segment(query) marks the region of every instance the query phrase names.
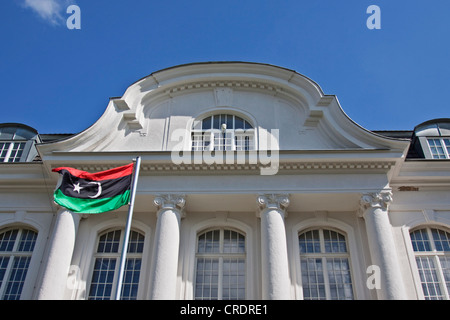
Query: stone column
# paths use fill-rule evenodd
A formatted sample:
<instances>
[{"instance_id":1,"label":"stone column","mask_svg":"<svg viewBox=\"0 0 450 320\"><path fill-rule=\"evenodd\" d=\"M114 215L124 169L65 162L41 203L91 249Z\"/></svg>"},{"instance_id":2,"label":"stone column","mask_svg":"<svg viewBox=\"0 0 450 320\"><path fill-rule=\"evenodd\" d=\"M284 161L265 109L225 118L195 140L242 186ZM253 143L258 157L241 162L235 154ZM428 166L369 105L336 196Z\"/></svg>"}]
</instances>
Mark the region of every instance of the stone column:
<instances>
[{"instance_id":1,"label":"stone column","mask_svg":"<svg viewBox=\"0 0 450 320\"><path fill-rule=\"evenodd\" d=\"M154 300L175 300L178 263L180 238L180 222L182 215L182 210L185 204L185 199L184 195L178 195L166 194L155 197L154 204L158 207L157 218L157 223L153 256L152 262L153 266L152 271L152 281L151 294L150 298Z\"/></svg>"},{"instance_id":2,"label":"stone column","mask_svg":"<svg viewBox=\"0 0 450 320\"><path fill-rule=\"evenodd\" d=\"M41 286L38 293L38 300L60 300L64 299L67 286L68 273L70 268L80 219L80 215L69 211L65 209L58 210L56 221L50 241L48 254L45 265L45 269L43 273Z\"/></svg>"},{"instance_id":3,"label":"stone column","mask_svg":"<svg viewBox=\"0 0 450 320\"><path fill-rule=\"evenodd\" d=\"M290 299L290 285L289 268L285 227L284 220L286 213L285 211L289 204L289 195L285 194L264 194L258 196L257 200L260 207L259 217L261 218L261 251L262 273L262 299L269 300L275 300Z\"/></svg>"},{"instance_id":4,"label":"stone column","mask_svg":"<svg viewBox=\"0 0 450 320\"><path fill-rule=\"evenodd\" d=\"M406 299L405 289L403 284L397 252L391 226L388 215L388 206L392 199L392 195L391 191L382 191L377 193L371 193L363 194L360 201L360 211L365 221L367 235L369 244L369 248L373 264L379 267L380 272L381 288L377 291L379 299L388 300L395 300Z\"/></svg>"}]
</instances>

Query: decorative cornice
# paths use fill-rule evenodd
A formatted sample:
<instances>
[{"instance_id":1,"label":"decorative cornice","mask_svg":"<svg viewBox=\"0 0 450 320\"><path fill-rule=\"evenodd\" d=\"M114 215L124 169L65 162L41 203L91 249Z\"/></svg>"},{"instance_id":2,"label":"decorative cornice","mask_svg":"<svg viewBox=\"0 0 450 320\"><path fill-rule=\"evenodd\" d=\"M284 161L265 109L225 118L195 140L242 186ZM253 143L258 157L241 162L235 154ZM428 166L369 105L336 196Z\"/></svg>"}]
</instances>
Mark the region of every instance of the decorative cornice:
<instances>
[{"instance_id":1,"label":"decorative cornice","mask_svg":"<svg viewBox=\"0 0 450 320\"><path fill-rule=\"evenodd\" d=\"M257 202L261 210L268 209L273 209L285 211L289 205L290 203L289 196L290 198L289 194L260 194L257 198Z\"/></svg>"},{"instance_id":2,"label":"decorative cornice","mask_svg":"<svg viewBox=\"0 0 450 320\"><path fill-rule=\"evenodd\" d=\"M180 85L170 86L169 88L165 88L164 93L171 95L182 92L186 90L198 89L213 88L240 88L257 89L264 90L267 92L272 92L275 94L282 91L281 87L262 81L258 81L254 80L253 81L241 80L209 80L205 81L197 81L184 84Z\"/></svg>"},{"instance_id":3,"label":"decorative cornice","mask_svg":"<svg viewBox=\"0 0 450 320\"><path fill-rule=\"evenodd\" d=\"M367 209L372 208L380 208L384 210L387 210L389 204L393 201L392 196L392 192L389 190L382 190L384 191L370 193L366 193L361 196L359 212L361 216L365 213Z\"/></svg>"},{"instance_id":4,"label":"decorative cornice","mask_svg":"<svg viewBox=\"0 0 450 320\"><path fill-rule=\"evenodd\" d=\"M171 162L157 163L143 163L141 167L141 172L145 172L157 174L169 174L172 172L178 174L184 172L188 174L200 174L204 172L209 174L212 171L226 171L227 174L234 171L242 173L244 171L255 171L258 175L262 168L268 167L259 163L255 164L246 163L244 164L234 163L228 163L224 160L223 163L218 163L208 164L204 163L200 164L190 163L175 164ZM317 162L287 162L279 163L278 172L282 171L295 173L296 171L300 173L325 171L340 172L346 172L350 170L360 172L389 171L396 163L392 161L387 162L383 161L363 162L331 162L319 161ZM68 165L84 171L92 172L114 168L115 164L109 165L99 165L95 164L83 165ZM57 168L57 165L52 166Z\"/></svg>"},{"instance_id":5,"label":"decorative cornice","mask_svg":"<svg viewBox=\"0 0 450 320\"><path fill-rule=\"evenodd\" d=\"M279 163L278 171L318 171L322 170L341 171L351 170L366 171L382 170L386 171L396 164L393 162L301 162L288 162L286 163ZM161 172L176 171L174 172L193 171L197 172L206 171L258 171L263 168L267 168L268 167L260 164L253 164L247 163L243 164L235 163L226 163L224 160L224 163L202 164L194 164L196 163L184 164L163 163L143 165L142 170L145 171Z\"/></svg>"},{"instance_id":6,"label":"decorative cornice","mask_svg":"<svg viewBox=\"0 0 450 320\"><path fill-rule=\"evenodd\" d=\"M157 195L154 200L154 205L158 207L158 210L163 209L175 209L181 211L184 207L186 202L186 198L184 194L160 194L162 195Z\"/></svg>"}]
</instances>

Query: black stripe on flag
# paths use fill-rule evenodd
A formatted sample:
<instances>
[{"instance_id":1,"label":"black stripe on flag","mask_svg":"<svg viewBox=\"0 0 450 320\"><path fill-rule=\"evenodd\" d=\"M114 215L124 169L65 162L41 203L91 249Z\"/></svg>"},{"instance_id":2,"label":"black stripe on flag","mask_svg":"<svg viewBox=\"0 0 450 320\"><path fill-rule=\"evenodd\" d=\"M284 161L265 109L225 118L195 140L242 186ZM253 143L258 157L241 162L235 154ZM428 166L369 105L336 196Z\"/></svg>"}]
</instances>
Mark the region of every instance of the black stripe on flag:
<instances>
[{"instance_id":1,"label":"black stripe on flag","mask_svg":"<svg viewBox=\"0 0 450 320\"><path fill-rule=\"evenodd\" d=\"M62 181L59 188L64 195L75 198L84 199L94 199L109 198L121 194L130 189L131 185L132 175L129 175L115 179L96 181L83 179L72 175L68 171L64 171L62 175Z\"/></svg>"}]
</instances>

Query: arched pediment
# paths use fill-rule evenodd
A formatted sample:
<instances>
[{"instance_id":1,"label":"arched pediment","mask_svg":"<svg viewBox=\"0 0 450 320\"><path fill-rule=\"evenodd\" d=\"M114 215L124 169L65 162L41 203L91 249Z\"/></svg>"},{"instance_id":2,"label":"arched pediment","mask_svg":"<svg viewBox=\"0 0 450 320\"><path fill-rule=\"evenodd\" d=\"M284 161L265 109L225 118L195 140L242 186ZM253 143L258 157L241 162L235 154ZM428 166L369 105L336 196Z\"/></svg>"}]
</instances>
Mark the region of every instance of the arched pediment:
<instances>
[{"instance_id":1,"label":"arched pediment","mask_svg":"<svg viewBox=\"0 0 450 320\"><path fill-rule=\"evenodd\" d=\"M88 129L66 140L39 147L44 153L53 151L78 152L156 151L161 152L170 151L179 144L179 139L173 139L174 132L181 129L187 130L184 139L190 139L191 124L201 115L220 112L232 114L245 115L254 121L258 141L262 141L265 135L269 134L274 130L278 130L278 144L280 150L335 150L360 149L394 149L403 150L406 146L406 142L379 136L357 125L345 114L335 96L324 94L319 86L312 80L292 70L265 64L237 62L213 62L182 65L155 72L131 85L121 98L111 99L102 117ZM186 149L191 145L187 142Z\"/></svg>"}]
</instances>

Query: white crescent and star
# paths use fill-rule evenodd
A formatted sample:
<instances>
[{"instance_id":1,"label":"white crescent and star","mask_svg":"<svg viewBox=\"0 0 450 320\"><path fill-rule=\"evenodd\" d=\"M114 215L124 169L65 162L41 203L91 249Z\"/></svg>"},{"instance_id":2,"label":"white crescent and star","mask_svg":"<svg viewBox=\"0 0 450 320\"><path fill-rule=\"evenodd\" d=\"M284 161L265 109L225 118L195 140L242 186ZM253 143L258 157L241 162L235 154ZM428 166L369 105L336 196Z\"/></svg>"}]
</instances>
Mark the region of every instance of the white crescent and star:
<instances>
[{"instance_id":1,"label":"white crescent and star","mask_svg":"<svg viewBox=\"0 0 450 320\"><path fill-rule=\"evenodd\" d=\"M76 192L74 191L78 192L79 195L82 188L83 189L80 185L80 183L76 183L78 184L74 184L74 188L73 191Z\"/></svg>"},{"instance_id":2,"label":"white crescent and star","mask_svg":"<svg viewBox=\"0 0 450 320\"><path fill-rule=\"evenodd\" d=\"M94 199L99 197L101 195L102 191L101 183L99 182L89 182L89 184L96 184L98 185L98 189L97 194L93 195L88 197ZM80 183L78 183L73 185L74 187L73 191L78 193L79 195L81 190L82 189L84 188L80 186Z\"/></svg>"},{"instance_id":3,"label":"white crescent and star","mask_svg":"<svg viewBox=\"0 0 450 320\"><path fill-rule=\"evenodd\" d=\"M99 197L102 192L102 190L101 183L99 182L91 182L88 184L97 184L98 186L98 190L97 194L93 196L90 196L88 197L93 199Z\"/></svg>"}]
</instances>

